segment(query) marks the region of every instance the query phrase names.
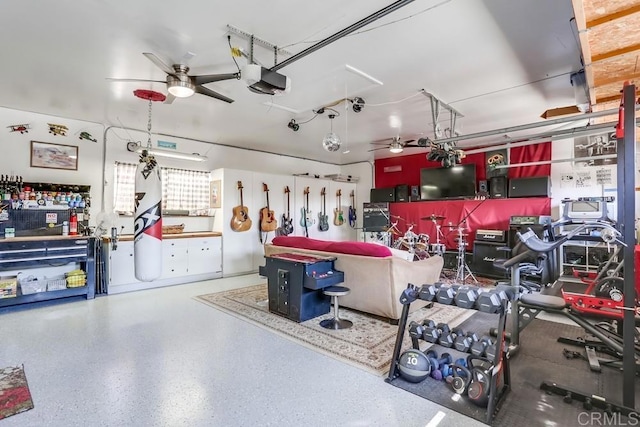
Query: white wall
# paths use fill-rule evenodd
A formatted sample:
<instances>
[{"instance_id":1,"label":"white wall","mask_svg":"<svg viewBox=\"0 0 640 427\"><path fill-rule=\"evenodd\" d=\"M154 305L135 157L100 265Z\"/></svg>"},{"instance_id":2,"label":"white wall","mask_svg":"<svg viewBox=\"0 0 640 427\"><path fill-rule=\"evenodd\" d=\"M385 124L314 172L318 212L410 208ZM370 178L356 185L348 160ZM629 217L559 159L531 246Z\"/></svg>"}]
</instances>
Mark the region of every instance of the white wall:
<instances>
[{"instance_id":1,"label":"white wall","mask_svg":"<svg viewBox=\"0 0 640 427\"><path fill-rule=\"evenodd\" d=\"M0 127L3 133L1 144L4 148L0 160L0 174L18 175L23 177L24 182L43 182L63 184L91 185L91 194L90 221L95 220L96 216L100 211L100 190L102 186L101 178L102 162L103 132L104 126L100 124L50 116L0 107ZM31 141L78 146L78 170L67 170L30 167ZM67 136L49 134L48 123L58 124L68 126ZM28 133L10 132L8 126L16 124L29 124ZM79 140L79 134L84 131L90 133L97 141Z\"/></svg>"},{"instance_id":2,"label":"white wall","mask_svg":"<svg viewBox=\"0 0 640 427\"><path fill-rule=\"evenodd\" d=\"M617 198L617 168L615 164L603 166L585 166L584 163L563 162L551 164L552 219L559 219L561 212L562 199L566 198L575 199L579 197L592 197L613 196ZM552 159L566 159L574 157L574 139L564 139L552 142ZM616 220L617 202L607 204L611 219ZM598 173L601 177L603 173L611 175L611 184L598 183Z\"/></svg>"}]
</instances>

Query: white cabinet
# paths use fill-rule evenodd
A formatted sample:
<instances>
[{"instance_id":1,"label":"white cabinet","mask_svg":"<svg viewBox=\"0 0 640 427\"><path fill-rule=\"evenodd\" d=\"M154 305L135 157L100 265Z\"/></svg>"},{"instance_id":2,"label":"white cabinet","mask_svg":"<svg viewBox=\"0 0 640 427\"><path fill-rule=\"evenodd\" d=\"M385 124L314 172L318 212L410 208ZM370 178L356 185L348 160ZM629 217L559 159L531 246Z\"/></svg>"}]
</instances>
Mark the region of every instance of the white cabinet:
<instances>
[{"instance_id":1,"label":"white cabinet","mask_svg":"<svg viewBox=\"0 0 640 427\"><path fill-rule=\"evenodd\" d=\"M160 278L150 282L142 282L135 279L134 260L134 241L119 241L116 250L112 250L107 243L104 246L108 255L108 267L109 283L108 294L144 289L210 279L222 277L222 236L200 237L186 237L165 239L162 243L163 252L162 261L162 273Z\"/></svg>"},{"instance_id":2,"label":"white cabinet","mask_svg":"<svg viewBox=\"0 0 640 427\"><path fill-rule=\"evenodd\" d=\"M209 238L197 238L189 239L188 244L188 274L222 273L222 266L221 237L213 237Z\"/></svg>"},{"instance_id":3,"label":"white cabinet","mask_svg":"<svg viewBox=\"0 0 640 427\"><path fill-rule=\"evenodd\" d=\"M163 240L162 244L163 248L162 265L162 273L161 277L165 278L183 276L188 274L188 239L172 239L170 240Z\"/></svg>"},{"instance_id":4,"label":"white cabinet","mask_svg":"<svg viewBox=\"0 0 640 427\"><path fill-rule=\"evenodd\" d=\"M139 281L135 278L134 263L134 241L126 241L124 242L118 242L116 250L109 250L109 286L113 285L116 286L129 283L134 283Z\"/></svg>"}]
</instances>

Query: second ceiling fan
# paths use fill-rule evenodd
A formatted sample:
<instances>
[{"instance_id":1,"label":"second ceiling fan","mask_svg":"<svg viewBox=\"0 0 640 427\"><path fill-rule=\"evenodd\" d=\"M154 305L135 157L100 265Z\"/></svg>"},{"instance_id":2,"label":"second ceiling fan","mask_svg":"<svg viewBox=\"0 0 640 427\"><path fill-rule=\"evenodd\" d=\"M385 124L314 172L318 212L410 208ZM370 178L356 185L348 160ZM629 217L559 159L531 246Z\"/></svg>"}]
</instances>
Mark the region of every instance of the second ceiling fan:
<instances>
[{"instance_id":1,"label":"second ceiling fan","mask_svg":"<svg viewBox=\"0 0 640 427\"><path fill-rule=\"evenodd\" d=\"M414 139L407 140L402 142L400 136L397 136L392 138L388 138L381 140L373 142L372 144L377 145L385 145L385 147L381 147L368 150L369 152L384 149L388 149L392 153L399 153L403 152L404 148L421 147L420 145L410 144L416 140ZM391 139L391 142L383 142L388 140Z\"/></svg>"},{"instance_id":2,"label":"second ceiling fan","mask_svg":"<svg viewBox=\"0 0 640 427\"><path fill-rule=\"evenodd\" d=\"M141 82L147 82L166 83L168 92L169 92L165 103L171 103L177 97L188 97L196 93L211 97L229 103L235 102L234 100L203 86L206 84L225 80L240 79L240 72L232 73L215 74L192 76L188 74L190 68L183 64L174 64L170 66L152 53L142 53L146 57L167 74L166 81L143 79L130 79L110 78L107 80L116 81Z\"/></svg>"}]
</instances>

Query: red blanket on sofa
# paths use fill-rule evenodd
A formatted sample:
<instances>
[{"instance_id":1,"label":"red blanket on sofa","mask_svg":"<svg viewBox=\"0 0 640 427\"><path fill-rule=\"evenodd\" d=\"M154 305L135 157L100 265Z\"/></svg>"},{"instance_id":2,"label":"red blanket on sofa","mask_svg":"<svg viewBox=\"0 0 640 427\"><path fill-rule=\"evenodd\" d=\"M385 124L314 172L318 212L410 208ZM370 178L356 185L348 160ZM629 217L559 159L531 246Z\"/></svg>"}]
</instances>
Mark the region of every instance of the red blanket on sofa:
<instances>
[{"instance_id":1,"label":"red blanket on sofa","mask_svg":"<svg viewBox=\"0 0 640 427\"><path fill-rule=\"evenodd\" d=\"M373 243L346 241L339 242L319 240L300 236L277 236L272 240L272 244L278 246L288 247L312 250L337 253L375 257L390 257L392 254L388 247Z\"/></svg>"}]
</instances>

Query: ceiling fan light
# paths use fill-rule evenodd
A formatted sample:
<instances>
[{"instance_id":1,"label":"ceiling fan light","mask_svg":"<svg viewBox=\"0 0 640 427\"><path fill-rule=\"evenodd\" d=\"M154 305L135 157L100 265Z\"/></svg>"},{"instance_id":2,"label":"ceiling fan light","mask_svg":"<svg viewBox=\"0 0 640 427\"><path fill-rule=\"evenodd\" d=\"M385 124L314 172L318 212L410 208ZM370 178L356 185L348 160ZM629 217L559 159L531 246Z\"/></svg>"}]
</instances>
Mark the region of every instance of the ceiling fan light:
<instances>
[{"instance_id":1,"label":"ceiling fan light","mask_svg":"<svg viewBox=\"0 0 640 427\"><path fill-rule=\"evenodd\" d=\"M195 92L195 88L193 84L189 81L184 81L176 80L168 84L168 92L174 96L180 98L184 98L192 96Z\"/></svg>"},{"instance_id":2,"label":"ceiling fan light","mask_svg":"<svg viewBox=\"0 0 640 427\"><path fill-rule=\"evenodd\" d=\"M392 142L390 146L390 152L395 154L402 153L403 151L403 144L399 142Z\"/></svg>"}]
</instances>

